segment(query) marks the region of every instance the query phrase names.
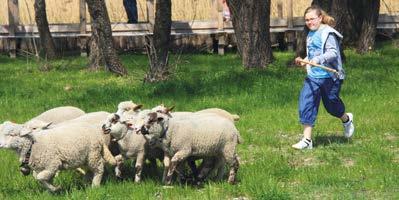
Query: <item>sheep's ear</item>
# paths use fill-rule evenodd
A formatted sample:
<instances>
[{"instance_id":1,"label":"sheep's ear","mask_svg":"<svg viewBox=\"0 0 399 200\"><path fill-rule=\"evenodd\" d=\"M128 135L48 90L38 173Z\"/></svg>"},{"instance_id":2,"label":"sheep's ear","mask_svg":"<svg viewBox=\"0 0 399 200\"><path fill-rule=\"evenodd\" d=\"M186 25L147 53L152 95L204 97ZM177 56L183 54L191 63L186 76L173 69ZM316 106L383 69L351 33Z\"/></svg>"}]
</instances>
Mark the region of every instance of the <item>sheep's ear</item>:
<instances>
[{"instance_id":1,"label":"sheep's ear","mask_svg":"<svg viewBox=\"0 0 399 200\"><path fill-rule=\"evenodd\" d=\"M173 106L169 108L166 108L166 114L167 114L175 108L175 106Z\"/></svg>"},{"instance_id":2,"label":"sheep's ear","mask_svg":"<svg viewBox=\"0 0 399 200\"><path fill-rule=\"evenodd\" d=\"M157 121L160 122L164 120L165 119L161 116L159 116L158 118L157 116Z\"/></svg>"},{"instance_id":3,"label":"sheep's ear","mask_svg":"<svg viewBox=\"0 0 399 200\"><path fill-rule=\"evenodd\" d=\"M157 113L156 112L153 112L148 114L149 116L149 122L155 122L157 119Z\"/></svg>"},{"instance_id":4,"label":"sheep's ear","mask_svg":"<svg viewBox=\"0 0 399 200\"><path fill-rule=\"evenodd\" d=\"M48 129L53 123L54 122L51 122L47 124L42 128L44 129Z\"/></svg>"},{"instance_id":5,"label":"sheep's ear","mask_svg":"<svg viewBox=\"0 0 399 200\"><path fill-rule=\"evenodd\" d=\"M142 108L144 106L141 104L137 105L133 108L133 111L137 111L137 110Z\"/></svg>"},{"instance_id":6,"label":"sheep's ear","mask_svg":"<svg viewBox=\"0 0 399 200\"><path fill-rule=\"evenodd\" d=\"M31 136L31 133L33 132L29 131L21 131L19 134L19 136L23 137L30 136Z\"/></svg>"}]
</instances>

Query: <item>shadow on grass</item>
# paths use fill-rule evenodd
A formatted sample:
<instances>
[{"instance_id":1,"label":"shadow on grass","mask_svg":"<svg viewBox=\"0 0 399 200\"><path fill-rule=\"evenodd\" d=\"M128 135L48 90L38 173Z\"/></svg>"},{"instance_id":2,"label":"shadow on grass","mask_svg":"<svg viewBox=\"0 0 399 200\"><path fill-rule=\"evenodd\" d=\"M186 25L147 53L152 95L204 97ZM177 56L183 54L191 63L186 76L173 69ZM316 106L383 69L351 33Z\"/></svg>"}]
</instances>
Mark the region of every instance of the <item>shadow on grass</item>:
<instances>
[{"instance_id":1,"label":"shadow on grass","mask_svg":"<svg viewBox=\"0 0 399 200\"><path fill-rule=\"evenodd\" d=\"M352 140L344 137L345 136L330 135L326 136L322 135L324 136L316 136L314 140L314 145L315 147L320 146L328 146L334 144L341 144L352 143Z\"/></svg>"}]
</instances>

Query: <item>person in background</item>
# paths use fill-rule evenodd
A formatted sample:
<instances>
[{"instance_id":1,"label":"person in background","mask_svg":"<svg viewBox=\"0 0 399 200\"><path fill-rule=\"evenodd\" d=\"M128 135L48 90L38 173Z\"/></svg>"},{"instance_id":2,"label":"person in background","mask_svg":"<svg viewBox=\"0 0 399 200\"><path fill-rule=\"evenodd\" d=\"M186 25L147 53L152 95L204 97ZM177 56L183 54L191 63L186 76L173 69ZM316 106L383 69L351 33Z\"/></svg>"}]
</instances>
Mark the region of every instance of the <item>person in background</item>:
<instances>
[{"instance_id":1,"label":"person in background","mask_svg":"<svg viewBox=\"0 0 399 200\"><path fill-rule=\"evenodd\" d=\"M137 4L136 0L123 0L123 4L126 11L127 16L128 18L128 22L126 23L137 23L138 21Z\"/></svg>"},{"instance_id":2,"label":"person in background","mask_svg":"<svg viewBox=\"0 0 399 200\"><path fill-rule=\"evenodd\" d=\"M305 10L305 22L309 31L306 42L307 56L304 60L307 60L315 64L323 65L336 70L339 73L333 73L329 72L324 69L307 65L307 76L300 94L299 101L299 113L300 121L303 126L303 138L297 143L291 146L296 149L312 149L313 145L312 140L312 128L314 127L320 102L322 99L324 107L333 116L341 119L344 129L344 137L351 138L354 132L353 113L345 113L345 106L339 95L345 74L342 65L339 41L342 40L342 35L332 28L335 24L335 20L325 12L319 6L311 6ZM303 59L299 57L294 60L297 65L306 66L301 60Z\"/></svg>"},{"instance_id":3,"label":"person in background","mask_svg":"<svg viewBox=\"0 0 399 200\"><path fill-rule=\"evenodd\" d=\"M227 0L222 0L223 10L223 21L229 21L231 20L230 16L230 12L229 8L227 4Z\"/></svg>"}]
</instances>

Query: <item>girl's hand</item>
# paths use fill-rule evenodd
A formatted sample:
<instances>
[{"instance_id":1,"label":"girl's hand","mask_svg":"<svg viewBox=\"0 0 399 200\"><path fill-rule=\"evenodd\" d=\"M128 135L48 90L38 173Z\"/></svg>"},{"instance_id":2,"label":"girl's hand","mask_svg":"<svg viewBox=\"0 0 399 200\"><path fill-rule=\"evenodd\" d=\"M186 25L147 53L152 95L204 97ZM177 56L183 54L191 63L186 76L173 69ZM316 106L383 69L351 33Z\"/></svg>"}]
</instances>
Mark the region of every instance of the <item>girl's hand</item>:
<instances>
[{"instance_id":1,"label":"girl's hand","mask_svg":"<svg viewBox=\"0 0 399 200\"><path fill-rule=\"evenodd\" d=\"M297 57L296 59L295 57L295 64L299 66L305 66L306 64L300 61L303 59L301 57Z\"/></svg>"}]
</instances>

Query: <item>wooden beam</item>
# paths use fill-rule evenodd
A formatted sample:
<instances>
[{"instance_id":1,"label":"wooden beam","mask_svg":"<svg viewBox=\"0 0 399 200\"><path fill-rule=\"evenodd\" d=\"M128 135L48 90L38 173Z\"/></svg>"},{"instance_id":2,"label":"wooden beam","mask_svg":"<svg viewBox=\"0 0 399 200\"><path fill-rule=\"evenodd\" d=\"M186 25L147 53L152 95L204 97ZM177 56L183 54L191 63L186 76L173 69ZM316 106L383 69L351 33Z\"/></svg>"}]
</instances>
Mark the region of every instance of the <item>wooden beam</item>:
<instances>
[{"instance_id":1,"label":"wooden beam","mask_svg":"<svg viewBox=\"0 0 399 200\"><path fill-rule=\"evenodd\" d=\"M217 34L218 40L218 54L220 55L224 55L225 42L225 38L226 36L224 32L224 27L223 10L223 5L221 0L217 0L217 4L216 2L217 8L217 13L218 31L221 32Z\"/></svg>"},{"instance_id":2,"label":"wooden beam","mask_svg":"<svg viewBox=\"0 0 399 200\"><path fill-rule=\"evenodd\" d=\"M293 0L288 0L287 3L287 25L288 31L286 31L286 35L287 43L288 50L294 51L294 44L296 39L295 38L295 31L291 29L295 28L294 27L293 9Z\"/></svg>"},{"instance_id":3,"label":"wooden beam","mask_svg":"<svg viewBox=\"0 0 399 200\"><path fill-rule=\"evenodd\" d=\"M278 18L281 18L282 20L283 16L283 4L280 0L277 4L277 8Z\"/></svg>"},{"instance_id":4,"label":"wooden beam","mask_svg":"<svg viewBox=\"0 0 399 200\"><path fill-rule=\"evenodd\" d=\"M147 9L147 20L148 24L147 24L148 26L147 31L148 29L150 33L154 33L153 32L155 21L155 9L154 0L148 0L146 1Z\"/></svg>"},{"instance_id":5,"label":"wooden beam","mask_svg":"<svg viewBox=\"0 0 399 200\"><path fill-rule=\"evenodd\" d=\"M79 3L80 3L79 8L80 6L80 22L79 27L81 36L79 36L80 49L80 53L82 57L87 57L87 50L86 48L87 38L88 37L82 36L86 34L86 27L87 23L86 12L86 0L80 0Z\"/></svg>"},{"instance_id":6,"label":"wooden beam","mask_svg":"<svg viewBox=\"0 0 399 200\"><path fill-rule=\"evenodd\" d=\"M8 0L8 6L9 26L9 37L10 35L9 44L9 49L10 57L12 58L16 58L16 46L17 40L15 37L17 29L17 25L19 25L19 15L18 0Z\"/></svg>"}]
</instances>

